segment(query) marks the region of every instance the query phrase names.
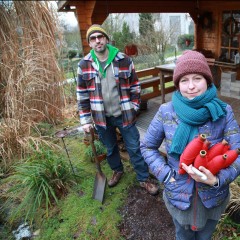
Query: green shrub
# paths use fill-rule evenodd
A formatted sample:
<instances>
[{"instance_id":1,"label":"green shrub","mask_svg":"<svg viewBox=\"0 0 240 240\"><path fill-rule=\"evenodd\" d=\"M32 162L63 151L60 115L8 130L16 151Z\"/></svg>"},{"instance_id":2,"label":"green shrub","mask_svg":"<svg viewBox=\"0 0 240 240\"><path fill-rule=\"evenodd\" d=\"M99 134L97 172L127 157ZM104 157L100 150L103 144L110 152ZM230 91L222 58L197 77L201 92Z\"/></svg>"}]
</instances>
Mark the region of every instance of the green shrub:
<instances>
[{"instance_id":1,"label":"green shrub","mask_svg":"<svg viewBox=\"0 0 240 240\"><path fill-rule=\"evenodd\" d=\"M68 58L71 59L73 58L77 55L77 51L75 50L69 50L68 53Z\"/></svg>"},{"instance_id":2,"label":"green shrub","mask_svg":"<svg viewBox=\"0 0 240 240\"><path fill-rule=\"evenodd\" d=\"M55 203L58 203L58 199L67 194L69 188L72 184L76 184L77 176L72 174L71 169L66 160L49 149L37 152L25 162L14 167L13 175L3 180L3 184L10 186L6 194L7 201L4 206L8 208L9 206L13 210L10 214L10 222L16 219L20 216L25 216L25 220L33 220L36 213L42 208L44 208L45 214L48 218L48 211L50 206ZM18 207L11 207L15 205Z\"/></svg>"},{"instance_id":3,"label":"green shrub","mask_svg":"<svg viewBox=\"0 0 240 240\"><path fill-rule=\"evenodd\" d=\"M105 153L107 153L107 149L106 148L102 143L101 141L97 140L95 140L94 143L96 149L97 155L107 154ZM94 158L94 154L91 146L90 144L85 150L85 155L86 159L91 160L95 159Z\"/></svg>"}]
</instances>

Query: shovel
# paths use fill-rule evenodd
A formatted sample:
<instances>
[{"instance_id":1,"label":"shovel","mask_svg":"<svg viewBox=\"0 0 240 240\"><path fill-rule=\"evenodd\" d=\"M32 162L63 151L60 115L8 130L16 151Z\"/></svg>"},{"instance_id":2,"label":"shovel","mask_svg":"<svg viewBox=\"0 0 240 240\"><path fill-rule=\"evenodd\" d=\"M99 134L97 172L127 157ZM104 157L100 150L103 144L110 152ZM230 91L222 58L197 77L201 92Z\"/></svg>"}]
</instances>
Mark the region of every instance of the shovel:
<instances>
[{"instance_id":1,"label":"shovel","mask_svg":"<svg viewBox=\"0 0 240 240\"><path fill-rule=\"evenodd\" d=\"M90 134L90 142L93 152L96 166L97 170L96 177L95 175L94 188L92 198L98 200L102 203L103 202L104 194L106 186L106 177L102 171L101 169L100 162L98 159L96 149L94 143L94 131L91 127Z\"/></svg>"}]
</instances>

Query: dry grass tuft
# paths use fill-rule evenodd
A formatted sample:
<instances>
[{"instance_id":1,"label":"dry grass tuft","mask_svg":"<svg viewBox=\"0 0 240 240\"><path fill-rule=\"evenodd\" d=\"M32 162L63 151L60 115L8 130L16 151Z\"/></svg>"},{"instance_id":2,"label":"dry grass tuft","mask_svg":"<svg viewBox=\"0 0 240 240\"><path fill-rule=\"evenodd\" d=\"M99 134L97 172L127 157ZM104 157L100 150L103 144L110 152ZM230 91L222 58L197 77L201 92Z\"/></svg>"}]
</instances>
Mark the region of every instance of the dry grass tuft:
<instances>
[{"instance_id":1,"label":"dry grass tuft","mask_svg":"<svg viewBox=\"0 0 240 240\"><path fill-rule=\"evenodd\" d=\"M43 121L55 124L62 120L62 110L64 106L64 95L62 86L58 83L64 78L57 62L58 50L61 41L56 18L49 8L47 3L43 1L13 1L11 6L5 6L0 5L0 56L1 60L0 65L0 167L6 169L10 167L16 158L23 158L33 148L37 148L41 143L50 144L41 135L36 127L36 123Z\"/></svg>"},{"instance_id":2,"label":"dry grass tuft","mask_svg":"<svg viewBox=\"0 0 240 240\"><path fill-rule=\"evenodd\" d=\"M227 210L227 214L231 215L237 212L239 212L240 208L240 197L239 199L240 188L239 184L235 181L230 184L231 193L231 197Z\"/></svg>"}]
</instances>

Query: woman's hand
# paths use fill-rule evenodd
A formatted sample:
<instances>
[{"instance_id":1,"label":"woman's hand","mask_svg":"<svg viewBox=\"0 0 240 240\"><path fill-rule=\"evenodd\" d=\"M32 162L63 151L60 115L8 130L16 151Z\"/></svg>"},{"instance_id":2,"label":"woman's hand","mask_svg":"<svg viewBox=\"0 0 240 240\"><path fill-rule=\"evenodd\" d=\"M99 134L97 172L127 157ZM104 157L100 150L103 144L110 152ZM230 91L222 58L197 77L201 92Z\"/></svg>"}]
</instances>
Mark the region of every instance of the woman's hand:
<instances>
[{"instance_id":1,"label":"woman's hand","mask_svg":"<svg viewBox=\"0 0 240 240\"><path fill-rule=\"evenodd\" d=\"M207 184L211 186L213 186L218 183L218 178L209 171L209 170L202 166L199 167L199 169L202 173L206 175L207 179L208 180L204 180L192 170L192 164L188 166L184 163L182 163L182 168L197 182L201 182Z\"/></svg>"}]
</instances>

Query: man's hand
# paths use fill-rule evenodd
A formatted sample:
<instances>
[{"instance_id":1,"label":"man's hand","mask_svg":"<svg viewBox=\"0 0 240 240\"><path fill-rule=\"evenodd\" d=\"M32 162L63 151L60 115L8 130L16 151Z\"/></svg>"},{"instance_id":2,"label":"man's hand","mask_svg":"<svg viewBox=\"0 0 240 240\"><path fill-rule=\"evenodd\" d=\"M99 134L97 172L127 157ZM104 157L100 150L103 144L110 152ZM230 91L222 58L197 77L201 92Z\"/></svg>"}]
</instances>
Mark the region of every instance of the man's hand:
<instances>
[{"instance_id":1,"label":"man's hand","mask_svg":"<svg viewBox=\"0 0 240 240\"><path fill-rule=\"evenodd\" d=\"M85 131L83 132L89 133L91 128L93 128L93 125L91 124L86 124L82 126L82 129Z\"/></svg>"},{"instance_id":2,"label":"man's hand","mask_svg":"<svg viewBox=\"0 0 240 240\"><path fill-rule=\"evenodd\" d=\"M207 184L211 186L215 185L218 181L217 177L210 172L209 170L202 166L199 167L199 170L207 176L207 180L204 180L199 176L192 170L192 164L188 166L186 164L182 163L182 168L197 182L201 182Z\"/></svg>"}]
</instances>

